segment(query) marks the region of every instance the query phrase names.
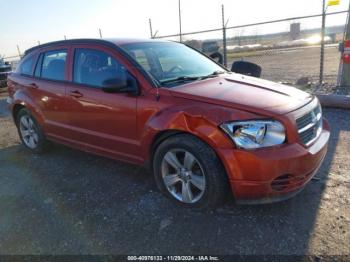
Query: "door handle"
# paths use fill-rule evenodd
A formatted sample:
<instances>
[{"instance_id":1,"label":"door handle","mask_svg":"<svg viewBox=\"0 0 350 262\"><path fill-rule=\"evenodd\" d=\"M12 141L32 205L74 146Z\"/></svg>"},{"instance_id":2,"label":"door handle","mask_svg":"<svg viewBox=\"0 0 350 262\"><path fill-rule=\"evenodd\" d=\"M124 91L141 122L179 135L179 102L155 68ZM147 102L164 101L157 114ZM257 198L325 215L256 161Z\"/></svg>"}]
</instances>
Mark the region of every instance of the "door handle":
<instances>
[{"instance_id":1,"label":"door handle","mask_svg":"<svg viewBox=\"0 0 350 262\"><path fill-rule=\"evenodd\" d=\"M32 89L37 89L38 87L35 83L31 83L30 85L29 83L29 87L34 88Z\"/></svg>"},{"instance_id":2,"label":"door handle","mask_svg":"<svg viewBox=\"0 0 350 262\"><path fill-rule=\"evenodd\" d=\"M83 97L83 94L76 90L75 91L71 91L70 94L70 96L77 98Z\"/></svg>"}]
</instances>

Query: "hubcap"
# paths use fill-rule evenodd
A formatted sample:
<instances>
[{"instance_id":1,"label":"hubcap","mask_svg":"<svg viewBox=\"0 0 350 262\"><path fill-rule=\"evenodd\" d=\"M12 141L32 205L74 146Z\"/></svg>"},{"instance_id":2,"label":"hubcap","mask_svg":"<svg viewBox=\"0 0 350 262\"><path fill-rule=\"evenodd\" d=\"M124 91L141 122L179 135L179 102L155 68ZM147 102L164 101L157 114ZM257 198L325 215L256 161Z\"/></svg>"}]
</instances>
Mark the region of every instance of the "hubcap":
<instances>
[{"instance_id":1,"label":"hubcap","mask_svg":"<svg viewBox=\"0 0 350 262\"><path fill-rule=\"evenodd\" d=\"M194 155L187 151L183 149L174 149L167 152L164 157L162 162L161 169L162 178L165 185L170 194L178 200L185 203L195 203L199 201L203 195L205 191L206 183L204 172L199 162Z\"/></svg>"},{"instance_id":2,"label":"hubcap","mask_svg":"<svg viewBox=\"0 0 350 262\"><path fill-rule=\"evenodd\" d=\"M35 149L37 146L39 138L37 133L36 128L32 119L27 115L23 115L20 119L20 125L19 127L22 138L26 146L32 149Z\"/></svg>"}]
</instances>

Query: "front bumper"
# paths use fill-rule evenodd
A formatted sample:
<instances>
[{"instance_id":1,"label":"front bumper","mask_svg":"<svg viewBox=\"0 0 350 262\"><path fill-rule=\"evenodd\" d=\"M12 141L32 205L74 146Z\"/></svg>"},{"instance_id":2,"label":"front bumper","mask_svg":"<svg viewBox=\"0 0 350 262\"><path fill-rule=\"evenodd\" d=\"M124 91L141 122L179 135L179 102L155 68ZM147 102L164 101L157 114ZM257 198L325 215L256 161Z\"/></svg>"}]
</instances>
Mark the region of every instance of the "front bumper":
<instances>
[{"instance_id":1,"label":"front bumper","mask_svg":"<svg viewBox=\"0 0 350 262\"><path fill-rule=\"evenodd\" d=\"M8 72L0 72L0 87L6 87L7 85L7 78Z\"/></svg>"},{"instance_id":2,"label":"front bumper","mask_svg":"<svg viewBox=\"0 0 350 262\"><path fill-rule=\"evenodd\" d=\"M237 202L245 204L270 203L284 200L293 196L302 190L304 186L308 183L317 172L321 165L326 155L328 142L330 136L329 127L325 124L322 132L316 141L310 147L306 147L298 143L288 144L278 147L261 149L252 151L235 149L236 150L229 150L225 149L221 150L220 154L229 177L231 187Z\"/></svg>"},{"instance_id":3,"label":"front bumper","mask_svg":"<svg viewBox=\"0 0 350 262\"><path fill-rule=\"evenodd\" d=\"M0 80L0 87L6 87L7 85L7 80L6 79L4 80Z\"/></svg>"}]
</instances>

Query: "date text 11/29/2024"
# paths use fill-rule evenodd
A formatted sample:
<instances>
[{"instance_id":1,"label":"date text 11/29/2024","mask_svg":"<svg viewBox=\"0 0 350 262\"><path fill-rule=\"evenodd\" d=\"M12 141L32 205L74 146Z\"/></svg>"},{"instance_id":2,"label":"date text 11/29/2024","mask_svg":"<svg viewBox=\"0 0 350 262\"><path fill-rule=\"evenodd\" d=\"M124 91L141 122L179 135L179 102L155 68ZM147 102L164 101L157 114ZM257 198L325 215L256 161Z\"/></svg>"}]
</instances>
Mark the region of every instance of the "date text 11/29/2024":
<instances>
[{"instance_id":1,"label":"date text 11/29/2024","mask_svg":"<svg viewBox=\"0 0 350 262\"><path fill-rule=\"evenodd\" d=\"M127 259L129 261L220 261L220 258L216 256L201 255L197 256L160 256L156 255L158 256L128 256Z\"/></svg>"}]
</instances>

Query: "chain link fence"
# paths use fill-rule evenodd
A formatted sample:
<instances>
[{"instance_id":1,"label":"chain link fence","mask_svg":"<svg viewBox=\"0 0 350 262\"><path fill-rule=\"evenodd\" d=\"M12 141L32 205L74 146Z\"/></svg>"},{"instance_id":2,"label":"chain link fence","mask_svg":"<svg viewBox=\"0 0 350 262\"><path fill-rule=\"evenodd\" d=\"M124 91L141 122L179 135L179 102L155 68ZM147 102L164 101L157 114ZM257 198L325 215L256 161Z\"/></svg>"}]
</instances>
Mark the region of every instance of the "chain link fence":
<instances>
[{"instance_id":1,"label":"chain link fence","mask_svg":"<svg viewBox=\"0 0 350 262\"><path fill-rule=\"evenodd\" d=\"M153 36L153 38L158 38L183 42L209 55L213 55L220 62L227 65L230 70L232 65L236 61L246 61L254 63L262 67L262 73L261 77L273 81L303 86L315 86L319 84L321 61L321 30L322 15L311 15L313 16L298 17L252 24L235 26L230 26L224 25L220 28L187 33L164 36ZM338 49L339 43L343 41L348 11L342 11L327 14L326 19L325 35L324 70L323 83L329 86L336 86L339 72L340 57L340 53ZM15 68L21 56L13 56L4 58L11 63L13 69Z\"/></svg>"},{"instance_id":2,"label":"chain link fence","mask_svg":"<svg viewBox=\"0 0 350 262\"><path fill-rule=\"evenodd\" d=\"M322 15L312 15L314 16L300 17L239 26L221 28L181 34L183 42L209 55L218 51L222 54L226 54L227 66L230 70L232 65L235 61L247 61L257 64L262 67L262 77L269 80L301 86L310 85L316 86L319 82L320 77L321 55L321 33ZM330 86L335 86L337 82L340 60L339 43L343 41L347 15L347 11L331 13L326 16L325 39L324 72L323 83ZM174 41L180 41L180 35L170 35L168 36L158 36L154 38L166 39ZM226 38L224 38L224 29L226 34ZM226 41L226 53L224 49Z\"/></svg>"}]
</instances>

